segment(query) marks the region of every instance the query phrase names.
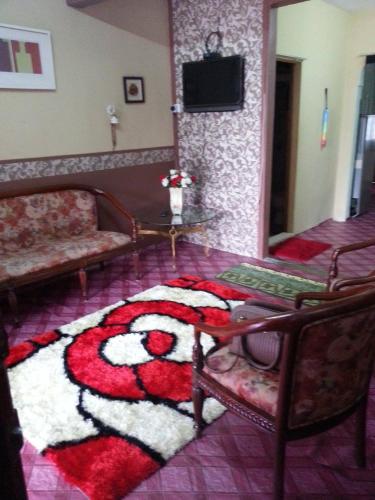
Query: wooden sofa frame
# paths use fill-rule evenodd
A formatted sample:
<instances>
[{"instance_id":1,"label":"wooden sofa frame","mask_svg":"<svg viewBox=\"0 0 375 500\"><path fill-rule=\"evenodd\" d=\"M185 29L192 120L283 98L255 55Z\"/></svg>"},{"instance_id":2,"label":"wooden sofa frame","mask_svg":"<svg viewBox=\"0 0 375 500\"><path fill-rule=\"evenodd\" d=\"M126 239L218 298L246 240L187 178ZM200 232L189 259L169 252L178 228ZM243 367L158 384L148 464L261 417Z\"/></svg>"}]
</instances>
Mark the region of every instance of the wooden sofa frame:
<instances>
[{"instance_id":1,"label":"wooden sofa frame","mask_svg":"<svg viewBox=\"0 0 375 500\"><path fill-rule=\"evenodd\" d=\"M130 251L133 253L133 262L137 279L139 275L139 263L138 252L136 248L137 236L137 227L135 219L115 196L98 188L80 184L74 185L71 184L67 185L52 185L39 188L32 188L4 193L0 195L0 200L10 198L61 191L72 190L86 191L95 196L96 200L100 197L104 199L124 217L127 219L131 227L131 242L111 250L107 251L91 256L87 256L72 260L52 268L39 271L7 280L0 284L0 293L3 292L7 293L8 301L16 324L19 324L18 301L16 293L16 289L38 282L44 281L57 276L77 272L78 274L83 298L87 299L87 278L86 269L95 264L102 264L106 261Z\"/></svg>"}]
</instances>

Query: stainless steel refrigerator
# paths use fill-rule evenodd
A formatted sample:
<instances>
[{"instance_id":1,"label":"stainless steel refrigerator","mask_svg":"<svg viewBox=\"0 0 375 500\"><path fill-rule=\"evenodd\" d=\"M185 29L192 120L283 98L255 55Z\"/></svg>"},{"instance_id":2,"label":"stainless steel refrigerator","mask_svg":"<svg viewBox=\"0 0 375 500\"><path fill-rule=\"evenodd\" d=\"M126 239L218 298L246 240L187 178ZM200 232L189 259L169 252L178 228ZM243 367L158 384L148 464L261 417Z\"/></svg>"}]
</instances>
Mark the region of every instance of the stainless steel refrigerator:
<instances>
[{"instance_id":1,"label":"stainless steel refrigerator","mask_svg":"<svg viewBox=\"0 0 375 500\"><path fill-rule=\"evenodd\" d=\"M371 62L367 62L365 67L363 89L360 107L360 113L353 178L351 213L352 216L357 216L369 210L372 196L375 196L375 186L374 182L375 164L375 62L372 62L373 55L371 57Z\"/></svg>"}]
</instances>

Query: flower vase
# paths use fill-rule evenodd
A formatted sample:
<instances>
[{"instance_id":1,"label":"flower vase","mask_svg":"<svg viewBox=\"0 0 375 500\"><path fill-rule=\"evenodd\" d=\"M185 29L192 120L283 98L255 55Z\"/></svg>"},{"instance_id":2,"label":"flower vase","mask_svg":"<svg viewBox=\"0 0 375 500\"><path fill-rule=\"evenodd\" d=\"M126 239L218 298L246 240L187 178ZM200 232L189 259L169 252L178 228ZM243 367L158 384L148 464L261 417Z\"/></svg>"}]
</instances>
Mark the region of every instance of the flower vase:
<instances>
[{"instance_id":1,"label":"flower vase","mask_svg":"<svg viewBox=\"0 0 375 500\"><path fill-rule=\"evenodd\" d=\"M173 215L180 215L182 214L183 204L183 189L181 188L170 187L169 189L170 197L170 208Z\"/></svg>"}]
</instances>

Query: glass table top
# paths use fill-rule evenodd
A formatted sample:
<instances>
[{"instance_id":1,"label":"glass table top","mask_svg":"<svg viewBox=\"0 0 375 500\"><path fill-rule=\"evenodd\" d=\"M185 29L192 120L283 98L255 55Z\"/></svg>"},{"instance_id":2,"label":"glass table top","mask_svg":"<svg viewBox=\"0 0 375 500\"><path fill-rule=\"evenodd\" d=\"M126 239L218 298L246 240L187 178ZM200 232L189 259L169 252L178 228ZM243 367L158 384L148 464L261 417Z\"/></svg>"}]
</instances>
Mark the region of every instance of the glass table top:
<instances>
[{"instance_id":1,"label":"glass table top","mask_svg":"<svg viewBox=\"0 0 375 500\"><path fill-rule=\"evenodd\" d=\"M214 210L200 207L191 207L187 206L183 208L183 213L180 215L172 215L169 209L152 210L151 208L143 211L138 214L136 218L139 223L160 226L187 226L199 224L212 220L212 219L219 214Z\"/></svg>"}]
</instances>

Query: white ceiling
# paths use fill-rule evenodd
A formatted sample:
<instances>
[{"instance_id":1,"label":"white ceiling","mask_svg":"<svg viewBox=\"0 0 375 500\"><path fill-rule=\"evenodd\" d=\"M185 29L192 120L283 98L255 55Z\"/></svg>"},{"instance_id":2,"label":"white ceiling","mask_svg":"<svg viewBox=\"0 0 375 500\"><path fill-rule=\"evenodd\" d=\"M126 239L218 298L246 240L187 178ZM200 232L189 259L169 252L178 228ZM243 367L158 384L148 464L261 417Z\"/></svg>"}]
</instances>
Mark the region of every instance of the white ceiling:
<instances>
[{"instance_id":1,"label":"white ceiling","mask_svg":"<svg viewBox=\"0 0 375 500\"><path fill-rule=\"evenodd\" d=\"M349 11L355 11L374 8L375 10L375 0L325 0L326 2Z\"/></svg>"}]
</instances>

